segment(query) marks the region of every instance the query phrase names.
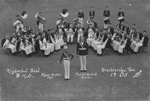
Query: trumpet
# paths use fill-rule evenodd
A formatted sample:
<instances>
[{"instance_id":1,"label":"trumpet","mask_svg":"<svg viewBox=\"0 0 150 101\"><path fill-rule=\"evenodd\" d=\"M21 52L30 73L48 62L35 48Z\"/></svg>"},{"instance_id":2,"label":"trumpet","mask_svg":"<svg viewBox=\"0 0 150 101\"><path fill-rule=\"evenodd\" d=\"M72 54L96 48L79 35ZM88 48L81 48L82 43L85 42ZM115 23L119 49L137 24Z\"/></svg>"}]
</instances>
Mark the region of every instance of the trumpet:
<instances>
[{"instance_id":1,"label":"trumpet","mask_svg":"<svg viewBox=\"0 0 150 101\"><path fill-rule=\"evenodd\" d=\"M87 24L90 25L92 25L93 27L94 23L90 20L87 20Z\"/></svg>"}]
</instances>

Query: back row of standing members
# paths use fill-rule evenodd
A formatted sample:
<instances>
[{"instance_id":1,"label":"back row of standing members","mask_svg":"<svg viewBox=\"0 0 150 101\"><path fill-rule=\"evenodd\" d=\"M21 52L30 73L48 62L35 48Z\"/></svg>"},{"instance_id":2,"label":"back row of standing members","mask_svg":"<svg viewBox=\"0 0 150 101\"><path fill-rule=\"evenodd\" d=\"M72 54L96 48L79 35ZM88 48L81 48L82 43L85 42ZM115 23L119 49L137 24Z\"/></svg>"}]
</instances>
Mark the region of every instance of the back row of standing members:
<instances>
[{"instance_id":1,"label":"back row of standing members","mask_svg":"<svg viewBox=\"0 0 150 101\"><path fill-rule=\"evenodd\" d=\"M44 30L45 25L44 27L44 25L46 21L46 19L42 16L42 12L37 12L39 13L36 13L35 17L37 20L38 29L42 31L43 32ZM19 15L17 15L15 20L14 20L13 24L16 29L16 31L17 33L20 27L23 31L24 29L23 17ZM104 28L107 28L107 25L110 21L109 16L110 18L110 11L108 6L106 6L104 12L103 11L104 21ZM83 13L82 9L80 9L77 15L79 22L81 25L82 28L84 26L83 22L84 16L84 11ZM120 8L118 14L118 19L120 22L124 21L124 10L123 12L122 8ZM89 12L89 20L93 22L93 20L95 17L95 11L93 7L91 7L91 10Z\"/></svg>"},{"instance_id":2,"label":"back row of standing members","mask_svg":"<svg viewBox=\"0 0 150 101\"><path fill-rule=\"evenodd\" d=\"M109 18L111 14L110 13L109 7L107 6L106 5L104 12L103 11L104 21L104 28L107 28L107 24L110 23L110 18ZM84 18L84 11L83 13L82 9L80 9L77 15L77 16L79 19L79 21L82 27L84 26L83 22ZM118 14L118 20L120 23L124 21L125 21L124 15L125 16L124 12L122 8L120 8ZM93 7L91 7L91 10L89 12L89 20L93 20L95 17L95 11Z\"/></svg>"},{"instance_id":3,"label":"back row of standing members","mask_svg":"<svg viewBox=\"0 0 150 101\"><path fill-rule=\"evenodd\" d=\"M37 12L39 13L36 13L35 17L37 20L38 29L42 31L40 32L43 32L45 27L44 24L46 21L46 19L42 16L42 12ZM20 28L23 32L25 29L25 27L23 22L23 18L21 16L17 15L16 19L14 20L13 24L16 29L16 34L19 30ZM82 27L84 26L83 23L84 18L84 14L81 8L77 15L78 18L75 22L74 26L75 26L79 27L78 26ZM109 20L110 14L110 9L109 11L108 6L106 6L106 8L103 13L104 19L104 28L107 28L108 27L108 23L110 23L110 18ZM89 20L86 22L89 24L93 24L96 29L97 27L97 23L93 20L95 17L95 12L93 7L91 7L91 10L89 12ZM120 24L123 20L124 22L124 13L122 9L121 7L118 13L118 19L120 22ZM60 23L58 27L64 27L64 24L66 28L67 26L68 28L69 22L67 22L63 17L59 18L62 19L59 21L63 23L63 26L59 26L62 24Z\"/></svg>"},{"instance_id":4,"label":"back row of standing members","mask_svg":"<svg viewBox=\"0 0 150 101\"><path fill-rule=\"evenodd\" d=\"M106 6L104 11L103 14L104 17L110 17L110 11L108 6ZM91 10L89 12L89 17L91 18L95 18L95 11L93 7L91 7ZM120 8L118 13L118 17L124 17L125 16L124 12L122 8ZM83 18L84 20L84 11L83 13L82 9L80 9L77 15L79 18Z\"/></svg>"}]
</instances>

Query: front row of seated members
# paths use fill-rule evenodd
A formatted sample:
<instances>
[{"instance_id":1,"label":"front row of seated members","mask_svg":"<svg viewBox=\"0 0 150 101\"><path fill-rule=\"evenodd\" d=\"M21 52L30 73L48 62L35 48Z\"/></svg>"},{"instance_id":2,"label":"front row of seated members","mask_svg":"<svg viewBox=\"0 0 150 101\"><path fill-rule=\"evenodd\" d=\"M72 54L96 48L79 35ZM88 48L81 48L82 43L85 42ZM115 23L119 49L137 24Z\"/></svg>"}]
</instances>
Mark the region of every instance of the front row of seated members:
<instances>
[{"instance_id":1,"label":"front row of seated members","mask_svg":"<svg viewBox=\"0 0 150 101\"><path fill-rule=\"evenodd\" d=\"M112 44L111 44L114 50L121 54L122 54L126 51L124 50L128 51L131 51L130 45L131 43L130 36L128 34L124 34L117 31L116 31L112 37Z\"/></svg>"},{"instance_id":2,"label":"front row of seated members","mask_svg":"<svg viewBox=\"0 0 150 101\"><path fill-rule=\"evenodd\" d=\"M25 35L24 35L18 39L15 38L17 37L13 35L10 39L9 39L7 35L5 37L2 41L2 48L10 48L12 52L13 53L21 51L23 51L27 54L26 55L33 53L34 51L38 51L42 50L44 51L44 55L48 55L52 52L54 51L54 45L51 41L51 44L48 39L46 37L45 33L41 34L43 35L33 35L33 34L28 37ZM10 41L11 39L11 43Z\"/></svg>"},{"instance_id":3,"label":"front row of seated members","mask_svg":"<svg viewBox=\"0 0 150 101\"><path fill-rule=\"evenodd\" d=\"M104 48L111 48L111 42L112 42L111 38L111 34L109 33L104 33L103 37L100 42L99 45L98 43L96 47L98 55L102 55L103 54L102 51Z\"/></svg>"},{"instance_id":4,"label":"front row of seated members","mask_svg":"<svg viewBox=\"0 0 150 101\"><path fill-rule=\"evenodd\" d=\"M89 43L91 41L91 45L89 46L93 47L94 50L97 50L95 51L99 54L97 55L102 55L102 50L107 47L107 48L111 48L111 41L112 43L111 38L111 33L108 33L105 28L103 31L101 29L98 33L98 29L96 29L96 32L93 39L92 40L89 40L90 38L87 39L87 43Z\"/></svg>"},{"instance_id":5,"label":"front row of seated members","mask_svg":"<svg viewBox=\"0 0 150 101\"><path fill-rule=\"evenodd\" d=\"M132 41L131 45L131 49L136 53L138 52L139 48L143 46L143 47L147 47L147 46L149 39L147 35L147 31L143 31L143 35L142 36L141 34L142 38L140 38L140 34L138 32L135 38L134 35L132 39L131 41Z\"/></svg>"},{"instance_id":6,"label":"front row of seated members","mask_svg":"<svg viewBox=\"0 0 150 101\"><path fill-rule=\"evenodd\" d=\"M128 51L132 51L131 50L136 53L138 52L140 47L144 47L144 43L147 47L148 41L149 40L147 34L146 36L147 32L145 31L143 31L143 34L135 31L136 30L132 30L132 34L131 32L130 35L126 34L121 34L115 33L115 39L113 41L112 45L114 50L122 54L123 54L124 50L124 49Z\"/></svg>"},{"instance_id":7,"label":"front row of seated members","mask_svg":"<svg viewBox=\"0 0 150 101\"><path fill-rule=\"evenodd\" d=\"M129 30L129 28L128 23L125 23L125 25L126 26L120 25L124 27L119 27L125 29L123 30L122 30L118 28L117 28L113 31L113 29L111 29L112 31L110 31L109 26L108 29L101 31L99 31L99 37L88 37L87 40L88 45L93 47L94 49L95 50L96 50L98 54L102 54L102 50L105 48L111 48L111 47L116 51L121 54L122 54L126 51L131 52L131 51L135 52L139 52L138 51L140 47L144 47L144 44L147 48L148 40L149 40L147 34L146 36L147 32L145 31L143 31L143 35L140 31L139 28L137 30L133 29L131 29L132 31ZM91 31L90 33L92 33L92 29ZM122 24L124 24L123 22ZM89 35L91 34L87 34ZM107 39L109 40L106 40Z\"/></svg>"},{"instance_id":8,"label":"front row of seated members","mask_svg":"<svg viewBox=\"0 0 150 101\"><path fill-rule=\"evenodd\" d=\"M146 31L141 32L139 28L135 29L137 28L134 26L130 29L127 22L122 22L117 25L115 30L111 25L111 23L108 24L108 28L103 30L99 30L90 24L85 32L84 28L79 25L76 29L74 29L71 23L70 25L66 31L65 32L62 28L58 28L55 32L55 29L48 29L48 31L43 31L42 33L39 29L39 31L37 34L33 33L33 31L27 31L31 29L30 26L26 31L22 32L20 29L17 33L13 33L13 35L9 39L7 35L5 37L2 41L2 47L11 49L12 53L14 53L22 50L25 51L26 55L27 55L34 52L34 51L38 51L42 50L43 52L43 54L47 55L54 51L55 50L60 50L63 45L65 44L64 40L64 36L67 35L67 42L71 42L72 44L74 36L77 35L77 41L79 41L79 38L82 36L87 36L87 41L88 45L94 48L94 50L96 50L98 54L102 54L102 50L106 47L107 48L111 48L111 47L116 51L122 54L124 53L124 50L132 51L134 52L138 52L139 48L142 47L147 47L148 41L149 40ZM31 52L31 48L33 49Z\"/></svg>"}]
</instances>

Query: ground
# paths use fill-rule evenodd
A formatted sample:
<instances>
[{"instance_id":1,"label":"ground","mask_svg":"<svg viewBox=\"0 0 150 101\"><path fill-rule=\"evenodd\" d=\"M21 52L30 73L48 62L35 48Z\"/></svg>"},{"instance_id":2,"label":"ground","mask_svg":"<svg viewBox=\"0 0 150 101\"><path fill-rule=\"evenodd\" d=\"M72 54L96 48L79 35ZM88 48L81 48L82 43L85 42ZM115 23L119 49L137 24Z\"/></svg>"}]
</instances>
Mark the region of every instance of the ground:
<instances>
[{"instance_id":1,"label":"ground","mask_svg":"<svg viewBox=\"0 0 150 101\"><path fill-rule=\"evenodd\" d=\"M149 54L150 49L148 45L148 47L144 53L125 55L120 55L110 50L106 55L102 56L97 56L95 52L90 48L89 53L87 60L87 73L89 73L93 76L87 76L81 77L79 69L80 68L79 61L76 55L76 44L72 45L69 45L69 49L75 56L71 63L71 79L66 81L63 76L63 65L56 62L59 60L62 50L54 53L48 57L43 57L36 55L36 54L30 57L24 57L19 54L15 56L7 54L5 50L0 49L0 81L1 79L0 88L0 101L149 101L150 97L149 82L150 59ZM55 22L59 16L61 9L66 8L69 10L70 14L68 18L72 23L80 7L82 8L85 14L85 24L88 17L88 12L91 6L93 6L96 12L96 16L95 20L97 21L99 28L103 28L103 18L102 13L106 5L108 5L110 9L111 13L111 20L113 27L117 22L117 13L119 8L122 7L125 12L125 18L130 24L134 23L143 30L147 30L149 35L150 29L150 20L149 16L150 12L150 0L86 0L0 0L0 40L4 37L5 33L11 35L14 30L12 23L16 15L20 13L21 11L25 10L29 13L28 19L24 21L25 25L31 25L34 30L37 30L36 21L34 17L36 12L42 11L46 19L46 27L51 28L55 27ZM122 69L128 74L122 77L122 73L118 71L116 76L111 74L110 72L103 71L104 67L106 69ZM27 70L27 73L18 73L13 73L14 69L19 70L24 69L24 71ZM38 70L33 72L31 69Z\"/></svg>"}]
</instances>

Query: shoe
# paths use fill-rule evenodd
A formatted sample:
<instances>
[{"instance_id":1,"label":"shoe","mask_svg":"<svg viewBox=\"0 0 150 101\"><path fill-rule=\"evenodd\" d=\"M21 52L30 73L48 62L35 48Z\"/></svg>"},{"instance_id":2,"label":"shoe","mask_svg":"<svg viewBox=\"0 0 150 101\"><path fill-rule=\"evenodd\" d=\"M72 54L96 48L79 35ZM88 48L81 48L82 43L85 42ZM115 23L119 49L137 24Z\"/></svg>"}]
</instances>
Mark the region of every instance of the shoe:
<instances>
[{"instance_id":1,"label":"shoe","mask_svg":"<svg viewBox=\"0 0 150 101\"><path fill-rule=\"evenodd\" d=\"M83 72L85 70L80 70L80 72Z\"/></svg>"},{"instance_id":2,"label":"shoe","mask_svg":"<svg viewBox=\"0 0 150 101\"><path fill-rule=\"evenodd\" d=\"M86 72L86 70L83 70L83 72Z\"/></svg>"}]
</instances>

